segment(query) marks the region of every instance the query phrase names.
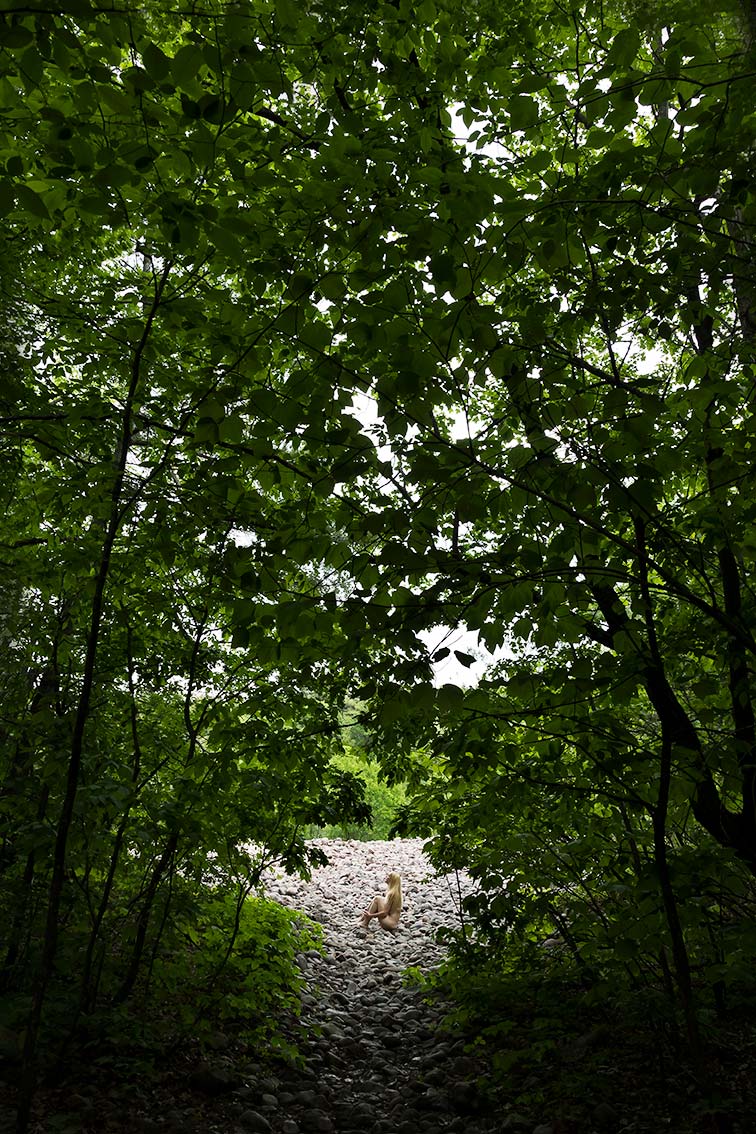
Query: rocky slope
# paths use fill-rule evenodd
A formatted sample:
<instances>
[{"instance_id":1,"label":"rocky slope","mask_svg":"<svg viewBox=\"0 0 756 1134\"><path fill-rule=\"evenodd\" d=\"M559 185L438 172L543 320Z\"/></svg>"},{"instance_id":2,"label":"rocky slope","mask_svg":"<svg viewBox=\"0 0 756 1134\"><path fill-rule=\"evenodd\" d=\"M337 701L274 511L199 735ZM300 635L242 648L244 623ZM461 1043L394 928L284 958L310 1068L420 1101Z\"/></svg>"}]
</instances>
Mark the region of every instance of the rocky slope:
<instances>
[{"instance_id":1,"label":"rocky slope","mask_svg":"<svg viewBox=\"0 0 756 1134\"><path fill-rule=\"evenodd\" d=\"M310 882L273 874L267 878L268 895L292 908L302 910L323 926L326 955L313 951L300 958L308 983L303 1013L312 1030L304 1071L287 1074L250 1090L248 1108L236 1102L238 1130L295 1134L299 1131L346 1134L435 1134L439 1131L472 1131L490 1129L490 1122L482 1117L478 1082L483 1070L457 1040L438 1029L445 1010L443 1004L428 1004L419 991L401 979L407 967L427 972L441 961L443 949L434 936L441 925L459 924L459 900L471 888L467 878L433 876L419 840L364 843L338 840L321 840L330 865L316 869ZM402 877L404 911L396 934L373 928L366 933L358 929L359 914L375 893L383 893L386 872L396 870Z\"/></svg>"}]
</instances>

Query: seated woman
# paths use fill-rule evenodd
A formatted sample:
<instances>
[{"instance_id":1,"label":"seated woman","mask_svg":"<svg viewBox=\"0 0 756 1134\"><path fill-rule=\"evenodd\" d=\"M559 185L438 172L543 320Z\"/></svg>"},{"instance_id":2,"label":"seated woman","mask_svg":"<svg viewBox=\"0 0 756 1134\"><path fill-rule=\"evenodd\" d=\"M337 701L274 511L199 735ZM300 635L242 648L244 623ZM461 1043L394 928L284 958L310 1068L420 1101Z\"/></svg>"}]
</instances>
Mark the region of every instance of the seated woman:
<instances>
[{"instance_id":1,"label":"seated woman","mask_svg":"<svg viewBox=\"0 0 756 1134\"><path fill-rule=\"evenodd\" d=\"M395 872L390 872L386 877L387 888L385 897L376 894L368 908L363 911L360 921L360 925L363 929L367 929L371 920L377 918L382 929L393 932L398 926L402 905L401 883L400 876Z\"/></svg>"}]
</instances>

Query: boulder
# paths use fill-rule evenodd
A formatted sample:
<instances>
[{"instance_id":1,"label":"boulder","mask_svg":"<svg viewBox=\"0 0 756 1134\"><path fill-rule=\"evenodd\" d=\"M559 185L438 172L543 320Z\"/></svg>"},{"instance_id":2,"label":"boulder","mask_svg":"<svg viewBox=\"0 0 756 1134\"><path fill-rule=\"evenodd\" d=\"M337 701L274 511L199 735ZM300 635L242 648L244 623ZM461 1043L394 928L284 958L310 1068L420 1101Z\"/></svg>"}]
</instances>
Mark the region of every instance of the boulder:
<instances>
[{"instance_id":1,"label":"boulder","mask_svg":"<svg viewBox=\"0 0 756 1134\"><path fill-rule=\"evenodd\" d=\"M219 1066L213 1066L205 1062L201 1062L191 1071L190 1080L192 1088L212 1097L218 1096L235 1090L242 1086L241 1076L235 1070Z\"/></svg>"}]
</instances>

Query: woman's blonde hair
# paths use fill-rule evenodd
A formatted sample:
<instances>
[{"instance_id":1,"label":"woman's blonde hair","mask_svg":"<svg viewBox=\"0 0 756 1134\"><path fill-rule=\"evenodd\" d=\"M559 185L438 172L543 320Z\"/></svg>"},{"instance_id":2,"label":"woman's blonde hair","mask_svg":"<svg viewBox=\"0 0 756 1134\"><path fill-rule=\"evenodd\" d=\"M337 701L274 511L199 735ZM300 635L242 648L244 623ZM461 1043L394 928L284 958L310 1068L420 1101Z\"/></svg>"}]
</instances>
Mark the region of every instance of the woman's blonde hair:
<instances>
[{"instance_id":1,"label":"woman's blonde hair","mask_svg":"<svg viewBox=\"0 0 756 1134\"><path fill-rule=\"evenodd\" d=\"M387 883L387 912L390 914L400 914L402 907L401 879L399 874L395 872L391 872L388 876Z\"/></svg>"}]
</instances>

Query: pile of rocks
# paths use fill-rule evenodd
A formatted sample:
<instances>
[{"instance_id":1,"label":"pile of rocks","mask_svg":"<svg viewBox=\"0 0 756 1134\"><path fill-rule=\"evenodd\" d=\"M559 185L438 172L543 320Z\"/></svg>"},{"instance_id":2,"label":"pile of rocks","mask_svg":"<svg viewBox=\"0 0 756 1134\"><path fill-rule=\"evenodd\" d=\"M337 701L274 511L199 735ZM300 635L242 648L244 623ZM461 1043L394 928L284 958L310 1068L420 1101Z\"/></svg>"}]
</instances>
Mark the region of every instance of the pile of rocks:
<instances>
[{"instance_id":1,"label":"pile of rocks","mask_svg":"<svg viewBox=\"0 0 756 1134\"><path fill-rule=\"evenodd\" d=\"M325 956L314 950L299 958L309 986L303 1000L303 1017L310 1027L305 1068L259 1081L245 1093L238 1089L232 1106L239 1131L281 1134L317 1132L321 1134L436 1134L440 1131L479 1131L491 1129L490 1119L482 1117L479 1083L483 1070L465 1050L465 1044L439 1028L447 1007L428 1002L418 990L401 979L404 970L414 967L426 973L441 961L444 950L434 933L442 925L459 925L461 899L472 887L466 876L437 877L431 870L418 840L363 843L340 840L319 840L330 864L315 870L310 882L271 873L266 881L269 895L291 908L304 911L324 927ZM367 935L358 930L359 915L375 893L384 893L386 873L394 869L402 876L403 910L399 929L394 933L382 931L374 920Z\"/></svg>"},{"instance_id":2,"label":"pile of rocks","mask_svg":"<svg viewBox=\"0 0 756 1134\"><path fill-rule=\"evenodd\" d=\"M310 882L271 871L264 879L268 896L293 909L302 910L323 926L326 940L336 959L358 971L370 967L371 962L428 968L441 960L445 949L435 940L436 931L442 926L461 927L461 901L473 888L465 873L439 876L434 873L423 851L421 839L397 839L389 841L359 842L354 840L320 839L312 842L328 855L328 865L314 869ZM399 930L394 934L377 931L376 922L372 921L369 952L356 932L360 915L375 894L385 894L385 877L392 870L402 877L403 906Z\"/></svg>"}]
</instances>

